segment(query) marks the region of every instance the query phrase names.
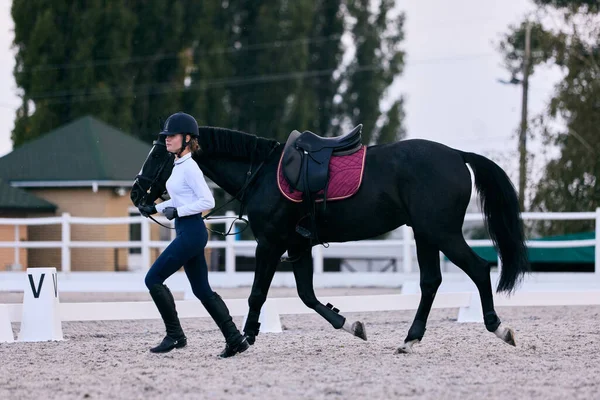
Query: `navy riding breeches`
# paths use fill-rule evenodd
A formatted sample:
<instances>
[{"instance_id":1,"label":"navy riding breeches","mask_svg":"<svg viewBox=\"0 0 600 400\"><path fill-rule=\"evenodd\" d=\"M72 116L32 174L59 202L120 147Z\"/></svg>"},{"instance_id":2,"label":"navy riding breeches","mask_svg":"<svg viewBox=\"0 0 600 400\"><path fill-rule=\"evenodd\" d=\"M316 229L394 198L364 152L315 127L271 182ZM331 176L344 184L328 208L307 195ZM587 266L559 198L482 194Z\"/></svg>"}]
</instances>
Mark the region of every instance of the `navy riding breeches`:
<instances>
[{"instance_id":1,"label":"navy riding breeches","mask_svg":"<svg viewBox=\"0 0 600 400\"><path fill-rule=\"evenodd\" d=\"M183 266L194 294L201 301L211 297L213 293L208 280L208 268L204 253L208 238L208 233L201 215L194 215L175 219L176 237L160 255L147 273L145 283L149 290L154 284L161 284Z\"/></svg>"}]
</instances>

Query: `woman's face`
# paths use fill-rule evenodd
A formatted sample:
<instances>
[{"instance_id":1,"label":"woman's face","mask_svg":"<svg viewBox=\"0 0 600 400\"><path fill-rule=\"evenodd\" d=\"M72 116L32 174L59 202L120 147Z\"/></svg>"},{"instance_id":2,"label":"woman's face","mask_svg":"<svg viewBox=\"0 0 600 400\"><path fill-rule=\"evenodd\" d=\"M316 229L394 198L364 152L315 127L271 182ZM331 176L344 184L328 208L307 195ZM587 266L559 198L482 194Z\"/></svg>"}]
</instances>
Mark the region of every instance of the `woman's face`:
<instances>
[{"instance_id":1,"label":"woman's face","mask_svg":"<svg viewBox=\"0 0 600 400\"><path fill-rule=\"evenodd\" d=\"M167 136L165 141L167 150L169 152L174 153L181 149L183 138L183 134L174 134L176 135L171 135Z\"/></svg>"}]
</instances>

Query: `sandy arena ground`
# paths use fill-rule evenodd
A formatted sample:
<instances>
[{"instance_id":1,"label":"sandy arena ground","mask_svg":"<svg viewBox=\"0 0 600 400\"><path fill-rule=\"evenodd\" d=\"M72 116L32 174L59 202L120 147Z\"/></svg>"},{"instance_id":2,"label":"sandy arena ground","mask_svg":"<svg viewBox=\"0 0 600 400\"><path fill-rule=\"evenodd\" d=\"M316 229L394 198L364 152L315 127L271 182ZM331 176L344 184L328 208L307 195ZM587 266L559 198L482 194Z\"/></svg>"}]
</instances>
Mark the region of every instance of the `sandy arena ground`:
<instances>
[{"instance_id":1,"label":"sandy arena ground","mask_svg":"<svg viewBox=\"0 0 600 400\"><path fill-rule=\"evenodd\" d=\"M210 319L183 319L182 324L188 338L188 347L163 355L149 354L148 348L158 343L165 332L160 320L100 322L63 322L64 342L0 344L0 399L301 399L386 399L403 398L426 399L589 399L600 398L600 306L583 307L498 308L498 313L505 323L516 330L517 348L504 344L480 324L457 324L457 309L432 310L424 342L411 355L394 355L394 350L404 339L415 311L405 311L344 314L351 320L366 322L368 341L364 342L342 331L336 331L317 315L286 315L281 318L285 331L280 334L260 334L255 345L241 355L225 360L215 357L225 342ZM61 293L61 301L110 301L150 300L143 294L88 295ZM392 289L320 289L317 295L371 294L398 293ZM249 289L218 290L226 298L246 297ZM294 289L274 289L270 297L295 296ZM0 303L21 301L18 294L0 293ZM235 318L239 327L243 318ZM18 332L18 324L13 324L14 332Z\"/></svg>"}]
</instances>

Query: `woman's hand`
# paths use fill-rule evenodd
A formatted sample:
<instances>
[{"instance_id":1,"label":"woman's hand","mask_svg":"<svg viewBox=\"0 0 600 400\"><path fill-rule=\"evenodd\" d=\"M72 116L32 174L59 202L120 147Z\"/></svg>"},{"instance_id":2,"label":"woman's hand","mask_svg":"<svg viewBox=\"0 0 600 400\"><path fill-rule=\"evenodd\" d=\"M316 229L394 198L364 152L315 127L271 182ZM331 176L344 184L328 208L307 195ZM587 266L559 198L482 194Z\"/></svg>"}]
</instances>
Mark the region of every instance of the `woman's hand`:
<instances>
[{"instance_id":1,"label":"woman's hand","mask_svg":"<svg viewBox=\"0 0 600 400\"><path fill-rule=\"evenodd\" d=\"M138 206L138 210L141 212L139 213L145 217L147 217L150 215L156 214L157 212L156 208L154 204L150 205L146 205Z\"/></svg>"},{"instance_id":2,"label":"woman's hand","mask_svg":"<svg viewBox=\"0 0 600 400\"><path fill-rule=\"evenodd\" d=\"M163 213L168 220L173 220L173 219L178 217L177 208L175 207L166 207L163 211Z\"/></svg>"}]
</instances>

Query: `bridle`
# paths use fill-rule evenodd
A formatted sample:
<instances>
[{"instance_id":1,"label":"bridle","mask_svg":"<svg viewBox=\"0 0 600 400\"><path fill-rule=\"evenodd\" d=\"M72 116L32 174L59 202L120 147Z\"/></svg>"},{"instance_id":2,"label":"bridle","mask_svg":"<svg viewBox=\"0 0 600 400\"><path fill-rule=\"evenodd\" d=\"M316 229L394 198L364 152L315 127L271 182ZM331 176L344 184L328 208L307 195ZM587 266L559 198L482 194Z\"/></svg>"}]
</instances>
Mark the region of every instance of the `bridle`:
<instances>
[{"instance_id":1,"label":"bridle","mask_svg":"<svg viewBox=\"0 0 600 400\"><path fill-rule=\"evenodd\" d=\"M153 179L138 174L135 178L134 182L144 194L141 198L138 204L146 204L147 197L152 191L152 187L156 184L162 173L167 164L172 161L172 157L167 157L158 170L158 171ZM150 183L146 191L140 183L140 180L150 181ZM164 227L170 229L174 229L164 225L153 218L152 216L148 215L149 218L158 224ZM166 149L166 144L160 142L155 140L152 145L157 145L164 146Z\"/></svg>"},{"instance_id":2,"label":"bridle","mask_svg":"<svg viewBox=\"0 0 600 400\"><path fill-rule=\"evenodd\" d=\"M255 141L248 171L246 173L246 179L244 184L240 190L229 200L202 217L204 220L215 219L219 219L223 218L209 218L214 214L232 202L236 200L240 201L240 209L238 215L226 233L207 228L208 231L224 236L235 235L240 234L247 229L249 222L242 216L245 209L245 199L246 191L256 179L260 171L273 152L280 144L278 141L271 149L263 161L260 162L254 172L252 171L254 164L254 157L258 143L258 136ZM159 169L154 179L148 178L137 174L134 183L145 193L138 204L145 204L147 197L151 192L152 188L156 183L160 177L162 172L172 157L168 157ZM231 231L235 225L235 220L242 220L246 225L239 231L231 233ZM152 182L146 191L139 182L140 179ZM175 229L159 222L150 215L147 216L159 225L168 229ZM152 144L165 146L166 145L155 140Z\"/></svg>"}]
</instances>

